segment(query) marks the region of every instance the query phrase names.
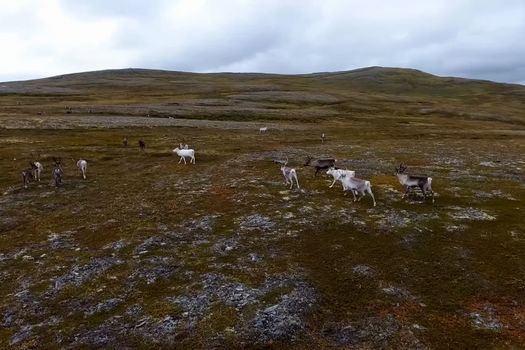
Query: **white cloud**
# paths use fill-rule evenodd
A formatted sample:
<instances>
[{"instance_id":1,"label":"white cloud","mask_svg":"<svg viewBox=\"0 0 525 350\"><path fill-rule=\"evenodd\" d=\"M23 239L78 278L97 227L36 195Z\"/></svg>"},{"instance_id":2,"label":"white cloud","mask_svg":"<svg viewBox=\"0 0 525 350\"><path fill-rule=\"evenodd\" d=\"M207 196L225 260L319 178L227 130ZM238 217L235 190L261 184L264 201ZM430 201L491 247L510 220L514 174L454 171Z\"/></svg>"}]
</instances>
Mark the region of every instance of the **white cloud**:
<instances>
[{"instance_id":1,"label":"white cloud","mask_svg":"<svg viewBox=\"0 0 525 350\"><path fill-rule=\"evenodd\" d=\"M518 0L452 0L434 1L326 0L322 2L311 0L221 0L157 0L153 1L123 0L19 0L15 1L0 1L0 45L5 49L0 57L0 80L40 77L71 72L110 68L140 67L207 72L214 71L244 71L298 73L352 69L372 65L412 67L441 75L456 75L513 82L525 82L525 44L521 38L525 30L525 2Z\"/></svg>"}]
</instances>

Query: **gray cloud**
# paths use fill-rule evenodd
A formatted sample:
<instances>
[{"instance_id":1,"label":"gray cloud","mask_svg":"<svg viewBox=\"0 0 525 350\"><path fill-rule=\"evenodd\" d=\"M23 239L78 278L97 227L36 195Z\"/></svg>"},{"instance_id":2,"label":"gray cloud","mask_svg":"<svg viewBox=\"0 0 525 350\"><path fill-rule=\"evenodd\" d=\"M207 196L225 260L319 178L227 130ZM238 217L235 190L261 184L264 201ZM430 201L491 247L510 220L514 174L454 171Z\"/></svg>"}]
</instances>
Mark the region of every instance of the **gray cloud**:
<instances>
[{"instance_id":1,"label":"gray cloud","mask_svg":"<svg viewBox=\"0 0 525 350\"><path fill-rule=\"evenodd\" d=\"M33 0L21 0L12 4L0 4L0 46L9 48L0 57L0 81L98 69L136 67L204 72L221 71L299 73L353 69L373 65L409 67L440 75L487 79L506 82L525 83L525 43L521 38L525 30L525 2L518 0L454 0L434 1L326 0L322 2L311 0L300 1L288 0L226 0L222 1L202 0L109 1L51 0L44 2Z\"/></svg>"}]
</instances>

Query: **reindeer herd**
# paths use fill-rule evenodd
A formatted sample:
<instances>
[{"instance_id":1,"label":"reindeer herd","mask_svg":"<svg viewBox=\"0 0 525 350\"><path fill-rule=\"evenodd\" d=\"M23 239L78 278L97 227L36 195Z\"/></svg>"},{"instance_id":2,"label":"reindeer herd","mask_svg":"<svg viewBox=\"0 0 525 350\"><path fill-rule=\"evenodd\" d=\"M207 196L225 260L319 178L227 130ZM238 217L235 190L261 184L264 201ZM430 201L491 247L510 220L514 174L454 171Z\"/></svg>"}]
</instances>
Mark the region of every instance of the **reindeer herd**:
<instances>
[{"instance_id":1,"label":"reindeer herd","mask_svg":"<svg viewBox=\"0 0 525 350\"><path fill-rule=\"evenodd\" d=\"M306 161L302 166L309 166L315 168L314 178L322 170L326 170L326 174L332 176L333 180L329 187L332 188L337 181L341 182L344 193L350 191L353 196L354 202L359 201L368 193L372 199L374 207L376 205L376 201L371 188L372 188L370 181L355 177L356 171L345 169L340 169L336 167L336 159L328 158L313 159L311 156L307 156ZM432 177L405 174L407 167L401 163L400 166L395 168L395 173L401 185L405 186L405 192L402 199L412 191L419 187L425 200L429 194L434 204L434 194L431 187ZM290 186L292 190L295 181L296 187L300 189L296 169L288 167L288 158L285 160L274 160L274 162L281 165L280 169L285 179L285 184Z\"/></svg>"},{"instance_id":2,"label":"reindeer herd","mask_svg":"<svg viewBox=\"0 0 525 350\"><path fill-rule=\"evenodd\" d=\"M314 177L316 177L319 171L326 170L326 174L332 176L333 180L329 187L332 188L337 181L341 182L344 193L350 190L353 196L354 202L359 201L368 193L372 199L374 207L376 205L376 201L371 188L372 188L370 181L355 177L356 171L345 169L340 169L335 166L336 159L319 159L313 160L309 155L303 165L314 167L315 169ZM433 178L419 175L410 175L405 172L407 167L401 163L395 170L394 175L396 175L400 184L406 188L402 198L404 198L412 191L420 189L424 199L429 195L434 204L434 193L431 186ZM296 169L292 168L286 166L288 162L288 157L285 161L278 160L274 162L282 164L281 171L285 179L286 185L290 184L290 190L294 186L292 181L294 178L299 190L299 186Z\"/></svg>"},{"instance_id":3,"label":"reindeer herd","mask_svg":"<svg viewBox=\"0 0 525 350\"><path fill-rule=\"evenodd\" d=\"M352 193L354 202L359 201L368 194L372 198L373 206L376 206L376 201L372 190L372 186L370 181L355 177L356 172L352 170L336 168L336 164L337 160L332 158L324 158L314 159L309 155L303 165L315 168L314 178L321 171L326 171L326 174L332 176L333 180L329 187L332 188L338 180L341 183L344 194L348 191ZM434 203L434 194L431 186L432 182L432 177L416 175L411 175L406 173L407 168L404 164L400 164L399 167L396 167L394 173L405 190L402 198L404 198L412 191L419 189L422 193L425 200L429 195ZM288 156L285 160L274 160L274 162L280 164L280 169L286 184L291 190L295 184L298 190L300 188L296 168L288 167ZM38 161L30 161L30 167L22 171L23 188L27 188L30 182L34 180L40 182L43 169L43 165ZM180 157L179 164L183 161L187 165L186 158L189 158L189 164L195 164L195 150L189 148L187 144L182 143L171 152ZM60 158L53 158L54 162L52 172L53 181L55 186L58 187L62 184L64 173ZM82 178L87 179L86 175L88 163L85 159L79 159L76 164ZM139 140L138 144L141 152L145 150L146 146L144 140ZM122 142L124 147L128 147L128 140L125 136ZM324 133L322 136L324 142Z\"/></svg>"}]
</instances>

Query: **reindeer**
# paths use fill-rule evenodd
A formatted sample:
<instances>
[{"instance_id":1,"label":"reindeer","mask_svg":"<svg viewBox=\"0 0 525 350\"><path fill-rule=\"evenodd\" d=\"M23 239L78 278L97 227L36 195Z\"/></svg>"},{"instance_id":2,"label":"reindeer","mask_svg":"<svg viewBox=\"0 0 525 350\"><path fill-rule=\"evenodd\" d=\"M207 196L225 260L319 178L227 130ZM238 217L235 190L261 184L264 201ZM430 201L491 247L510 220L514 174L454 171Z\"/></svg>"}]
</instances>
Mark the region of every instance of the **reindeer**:
<instances>
[{"instance_id":1,"label":"reindeer","mask_svg":"<svg viewBox=\"0 0 525 350\"><path fill-rule=\"evenodd\" d=\"M83 159L81 159L77 162L77 166L84 180L85 178L86 180L87 162L87 161Z\"/></svg>"},{"instance_id":2,"label":"reindeer","mask_svg":"<svg viewBox=\"0 0 525 350\"><path fill-rule=\"evenodd\" d=\"M188 144L182 143L181 144L180 142L179 147L181 150L185 150L189 149L189 148Z\"/></svg>"},{"instance_id":3,"label":"reindeer","mask_svg":"<svg viewBox=\"0 0 525 350\"><path fill-rule=\"evenodd\" d=\"M263 127L259 128L259 133L266 133L268 131L268 127Z\"/></svg>"},{"instance_id":4,"label":"reindeer","mask_svg":"<svg viewBox=\"0 0 525 350\"><path fill-rule=\"evenodd\" d=\"M64 173L61 164L61 159L59 158L53 158L54 160L54 166L52 172L53 180L54 178L55 187L59 187L62 183Z\"/></svg>"},{"instance_id":5,"label":"reindeer","mask_svg":"<svg viewBox=\"0 0 525 350\"><path fill-rule=\"evenodd\" d=\"M371 189L371 185L370 181L365 180L349 176L348 174L342 174L341 179L343 186L344 190L350 190L352 193L354 198L354 202L359 201L365 196L365 192L369 193L373 200L373 206L376 207L376 201ZM362 195L358 198L356 198L356 193L360 193Z\"/></svg>"},{"instance_id":6,"label":"reindeer","mask_svg":"<svg viewBox=\"0 0 525 350\"><path fill-rule=\"evenodd\" d=\"M322 143L324 143L326 138L325 137L325 133L322 133L321 135L321 139Z\"/></svg>"},{"instance_id":7,"label":"reindeer","mask_svg":"<svg viewBox=\"0 0 525 350\"><path fill-rule=\"evenodd\" d=\"M191 163L195 164L195 151L192 149L179 149L178 147L173 150L174 154L175 152L180 158L180 159L178 163L180 164L181 161L184 160L184 164L187 164L186 161L185 157L190 157L190 165Z\"/></svg>"},{"instance_id":8,"label":"reindeer","mask_svg":"<svg viewBox=\"0 0 525 350\"><path fill-rule=\"evenodd\" d=\"M43 171L43 167L41 163L37 161L33 162L30 162L30 164L32 171L32 177L39 182L40 182L41 172Z\"/></svg>"},{"instance_id":9,"label":"reindeer","mask_svg":"<svg viewBox=\"0 0 525 350\"><path fill-rule=\"evenodd\" d=\"M28 168L22 171L23 188L27 188L31 180L32 181L34 179L33 172L33 168Z\"/></svg>"},{"instance_id":10,"label":"reindeer","mask_svg":"<svg viewBox=\"0 0 525 350\"><path fill-rule=\"evenodd\" d=\"M300 188L298 181L296 170L293 168L287 167L288 162L288 158L287 157L285 161L281 160L274 162L281 164L281 165L280 169L285 179L285 183L286 185L290 184L290 189L294 188L293 187L293 182L294 178L297 186L297 189L301 189Z\"/></svg>"},{"instance_id":11,"label":"reindeer","mask_svg":"<svg viewBox=\"0 0 525 350\"><path fill-rule=\"evenodd\" d=\"M338 181L338 180L342 182L342 175L346 174L347 175L351 177L355 177L355 172L356 171L339 169L334 167L332 167L327 170L326 174L330 175L333 177L333 181L329 188L333 187L336 181ZM345 189L343 184L343 190Z\"/></svg>"},{"instance_id":12,"label":"reindeer","mask_svg":"<svg viewBox=\"0 0 525 350\"><path fill-rule=\"evenodd\" d=\"M140 151L145 151L146 146L144 141L143 140L139 140L138 142Z\"/></svg>"},{"instance_id":13,"label":"reindeer","mask_svg":"<svg viewBox=\"0 0 525 350\"><path fill-rule=\"evenodd\" d=\"M128 140L127 136L125 136L122 141L122 143L124 147L128 147Z\"/></svg>"},{"instance_id":14,"label":"reindeer","mask_svg":"<svg viewBox=\"0 0 525 350\"><path fill-rule=\"evenodd\" d=\"M427 196L427 192L430 192L432 199L432 203L434 203L434 195L433 191L431 187L432 182L432 178L425 176L409 175L405 173L407 167L401 163L398 167L395 168L395 174L398 178L401 185L405 186L405 192L402 197L403 199L409 193L411 189L420 188L423 194L425 200Z\"/></svg>"},{"instance_id":15,"label":"reindeer","mask_svg":"<svg viewBox=\"0 0 525 350\"><path fill-rule=\"evenodd\" d=\"M328 169L335 166L336 159L332 159L330 158L313 160L312 156L308 156L303 166L311 166L315 168L316 170L314 176L315 178L320 170Z\"/></svg>"}]
</instances>

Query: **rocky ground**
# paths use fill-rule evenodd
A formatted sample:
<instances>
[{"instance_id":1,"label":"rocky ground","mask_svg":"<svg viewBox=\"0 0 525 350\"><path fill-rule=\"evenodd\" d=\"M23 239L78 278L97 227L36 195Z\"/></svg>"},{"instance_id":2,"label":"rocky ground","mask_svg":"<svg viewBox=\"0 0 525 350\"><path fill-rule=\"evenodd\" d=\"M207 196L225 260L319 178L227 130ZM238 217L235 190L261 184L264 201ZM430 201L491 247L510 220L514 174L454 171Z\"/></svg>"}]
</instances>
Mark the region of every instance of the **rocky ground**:
<instances>
[{"instance_id":1,"label":"rocky ground","mask_svg":"<svg viewBox=\"0 0 525 350\"><path fill-rule=\"evenodd\" d=\"M355 132L354 125L327 128L328 140L321 144L316 125L297 130L281 128L262 135L252 128L203 126L126 129L62 130L0 130L1 156L0 195L0 343L6 348L128 348L145 347L188 348L303 347L328 348L473 348L525 346L524 247L523 209L525 148L522 137L467 131L458 137L457 131L436 127L423 136L407 126L398 126L378 132L376 127ZM307 154L335 156L339 165L356 171L357 176L371 180L378 205L374 208L369 197L355 203L324 175L314 178L312 168L301 167ZM436 197L434 204L416 194L405 200L392 170L402 161L415 172L432 175ZM44 161L43 181L21 189L19 172L33 155ZM287 156L298 171L301 189L288 190L274 161ZM183 140L197 149L197 165L179 165L169 150ZM66 174L64 187L56 189L48 181L52 156L63 157ZM83 182L74 168L74 159L88 158L88 179ZM146 153L140 153L134 146L139 137L146 140ZM133 145L123 149L119 141L125 133Z\"/></svg>"}]
</instances>

